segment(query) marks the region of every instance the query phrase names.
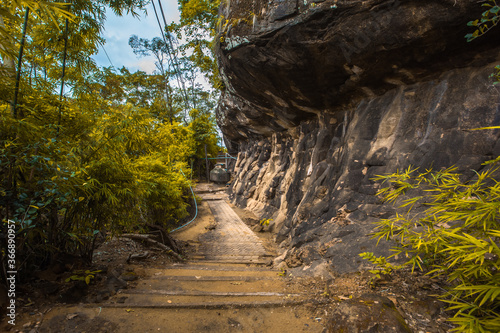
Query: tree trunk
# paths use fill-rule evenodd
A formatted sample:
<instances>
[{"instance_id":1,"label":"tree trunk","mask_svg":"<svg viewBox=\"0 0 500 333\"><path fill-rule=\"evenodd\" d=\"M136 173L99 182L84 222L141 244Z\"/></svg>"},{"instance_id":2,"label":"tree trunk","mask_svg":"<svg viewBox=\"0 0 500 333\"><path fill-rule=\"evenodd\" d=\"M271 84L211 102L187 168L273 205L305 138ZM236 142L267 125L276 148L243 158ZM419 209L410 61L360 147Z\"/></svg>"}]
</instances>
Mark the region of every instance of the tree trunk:
<instances>
[{"instance_id":1,"label":"tree trunk","mask_svg":"<svg viewBox=\"0 0 500 333\"><path fill-rule=\"evenodd\" d=\"M8 48L1 44L0 43L0 48L3 52L4 54L2 57L2 63L0 67L0 76L11 77L13 83L15 76L15 63L14 58L11 57L7 55L8 51ZM0 14L0 28L5 29L5 26L4 21L2 16ZM11 109L11 113L13 116L14 112L13 105L13 101L14 100L10 99L8 101L10 105Z\"/></svg>"},{"instance_id":2,"label":"tree trunk","mask_svg":"<svg viewBox=\"0 0 500 333\"><path fill-rule=\"evenodd\" d=\"M59 101L59 110L57 132L58 134L60 129L62 118L62 104L64 91L65 77L66 61L67 55L68 33L68 29L69 21L67 18L65 21L64 46L64 48L63 61L62 68L61 83Z\"/></svg>"},{"instance_id":3,"label":"tree trunk","mask_svg":"<svg viewBox=\"0 0 500 333\"><path fill-rule=\"evenodd\" d=\"M23 26L22 37L20 46L17 66L16 77L14 96L13 105L13 116L16 120L17 116L17 111L18 95L20 86L21 74L22 64L22 60L24 48L27 27L29 16L29 7L27 7L26 10L24 22ZM20 114L22 118L22 113L20 113Z\"/></svg>"}]
</instances>

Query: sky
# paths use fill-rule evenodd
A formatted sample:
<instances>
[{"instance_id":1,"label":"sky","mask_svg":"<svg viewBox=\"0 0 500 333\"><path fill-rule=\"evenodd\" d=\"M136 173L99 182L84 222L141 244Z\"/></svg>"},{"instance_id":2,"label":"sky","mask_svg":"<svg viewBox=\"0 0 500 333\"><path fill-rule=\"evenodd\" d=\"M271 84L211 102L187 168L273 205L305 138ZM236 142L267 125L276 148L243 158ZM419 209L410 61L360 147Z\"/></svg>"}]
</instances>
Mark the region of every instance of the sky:
<instances>
[{"instance_id":1,"label":"sky","mask_svg":"<svg viewBox=\"0 0 500 333\"><path fill-rule=\"evenodd\" d=\"M103 35L106 41L104 47L109 57L109 61L101 46L98 54L91 57L96 61L98 66L102 66L107 67L111 66L110 61L114 67L118 69L125 66L132 72L141 70L151 74L155 68L153 57L140 57L134 54L128 43L130 36L135 34L141 38L151 39L155 37L161 37L161 33L155 15L152 4L147 5L147 15L141 14L139 18L135 18L131 15L127 15L122 17L118 17L110 10L107 11L107 18ZM167 24L173 21L179 22L179 14L177 0L161 0ZM155 2L158 10L158 2ZM164 26L160 15L162 26Z\"/></svg>"}]
</instances>

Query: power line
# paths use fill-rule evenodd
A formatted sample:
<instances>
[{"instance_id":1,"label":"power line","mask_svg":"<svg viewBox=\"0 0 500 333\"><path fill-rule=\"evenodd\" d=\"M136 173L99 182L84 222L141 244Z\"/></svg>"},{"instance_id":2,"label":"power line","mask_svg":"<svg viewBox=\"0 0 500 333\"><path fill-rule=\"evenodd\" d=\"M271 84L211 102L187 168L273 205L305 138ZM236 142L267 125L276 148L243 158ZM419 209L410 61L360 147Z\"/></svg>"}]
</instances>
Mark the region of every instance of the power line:
<instances>
[{"instance_id":1,"label":"power line","mask_svg":"<svg viewBox=\"0 0 500 333\"><path fill-rule=\"evenodd\" d=\"M155 14L163 39L165 43L167 52L175 74L178 85L179 84L184 102L187 110L190 108L184 82L182 77L180 73L179 67L177 63L177 57L174 51L173 43L172 43L170 35L167 32L167 38L165 35L164 29L163 29L159 18L157 9L154 1L152 1L153 7ZM164 23L166 28L167 24L163 10L160 0L158 0Z\"/></svg>"},{"instance_id":2,"label":"power line","mask_svg":"<svg viewBox=\"0 0 500 333\"><path fill-rule=\"evenodd\" d=\"M171 36L167 32L167 37L169 41L171 49L173 53L173 57L175 61L173 64L174 68L177 72L177 74L181 82L181 88L183 93L184 93L186 99L186 103L188 101L188 97L186 92L185 85L183 78L180 73L180 68L178 63L178 59L176 49L173 44ZM165 27L165 29L167 25L164 13L162 6L161 0L158 0L158 1L162 15Z\"/></svg>"},{"instance_id":3,"label":"power line","mask_svg":"<svg viewBox=\"0 0 500 333\"><path fill-rule=\"evenodd\" d=\"M114 67L114 66L106 50L105 49L103 44L100 44L107 58L111 65L111 67L115 68Z\"/></svg>"}]
</instances>

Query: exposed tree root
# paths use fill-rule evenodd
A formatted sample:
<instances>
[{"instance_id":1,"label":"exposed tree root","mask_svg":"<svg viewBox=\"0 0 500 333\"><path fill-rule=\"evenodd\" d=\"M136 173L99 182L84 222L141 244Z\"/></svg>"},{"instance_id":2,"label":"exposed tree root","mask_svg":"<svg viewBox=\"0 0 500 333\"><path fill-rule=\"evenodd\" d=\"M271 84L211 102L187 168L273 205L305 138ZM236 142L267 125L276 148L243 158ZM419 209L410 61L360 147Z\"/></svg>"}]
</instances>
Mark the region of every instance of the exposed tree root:
<instances>
[{"instance_id":1,"label":"exposed tree root","mask_svg":"<svg viewBox=\"0 0 500 333\"><path fill-rule=\"evenodd\" d=\"M168 246L151 238L152 237L151 235L143 234L123 234L119 236L121 237L119 238L126 238L131 239L137 241L143 241L151 245L156 246L162 249L167 253L177 259L181 261L183 261L184 260L181 255L174 251Z\"/></svg>"}]
</instances>

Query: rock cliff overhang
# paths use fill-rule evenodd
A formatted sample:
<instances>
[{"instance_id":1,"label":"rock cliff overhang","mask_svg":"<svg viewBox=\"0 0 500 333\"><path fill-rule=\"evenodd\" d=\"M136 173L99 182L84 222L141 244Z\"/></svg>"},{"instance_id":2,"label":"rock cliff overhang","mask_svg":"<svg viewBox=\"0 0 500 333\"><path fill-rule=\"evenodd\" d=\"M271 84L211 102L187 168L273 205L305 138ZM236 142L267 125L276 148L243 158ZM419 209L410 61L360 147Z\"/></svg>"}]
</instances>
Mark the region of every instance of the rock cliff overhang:
<instances>
[{"instance_id":1,"label":"rock cliff overhang","mask_svg":"<svg viewBox=\"0 0 500 333\"><path fill-rule=\"evenodd\" d=\"M500 28L471 43L466 42L464 36L471 31L466 23L480 16L482 9L476 0L307 1L228 1L220 7L221 23L217 57L226 88L217 111L219 124L229 146L239 150L236 179L232 187L234 201L266 217L273 217L275 230L289 263L330 261L340 271L359 269L357 254L374 246L365 236L371 229L371 222L391 214L395 209L381 204L375 196L377 185L370 179L375 175L414 165L437 168L455 164L462 170L479 169L482 162L500 153L497 132L470 132L473 127L500 125L500 92L488 78L495 64L500 63L499 50Z\"/></svg>"},{"instance_id":2,"label":"rock cliff overhang","mask_svg":"<svg viewBox=\"0 0 500 333\"><path fill-rule=\"evenodd\" d=\"M297 126L302 120L312 118L323 112L334 112L356 104L362 99L380 95L393 88L435 78L448 69L490 63L493 58L483 57L475 62L477 55L498 44L499 32L467 44L464 37L472 29L465 24L479 16L482 9L476 0L437 0L303 1L292 0L264 1L228 1L221 8L221 30L217 55L227 92L221 100L219 112L220 125L227 138L235 140L261 135L268 136L272 133Z\"/></svg>"}]
</instances>

